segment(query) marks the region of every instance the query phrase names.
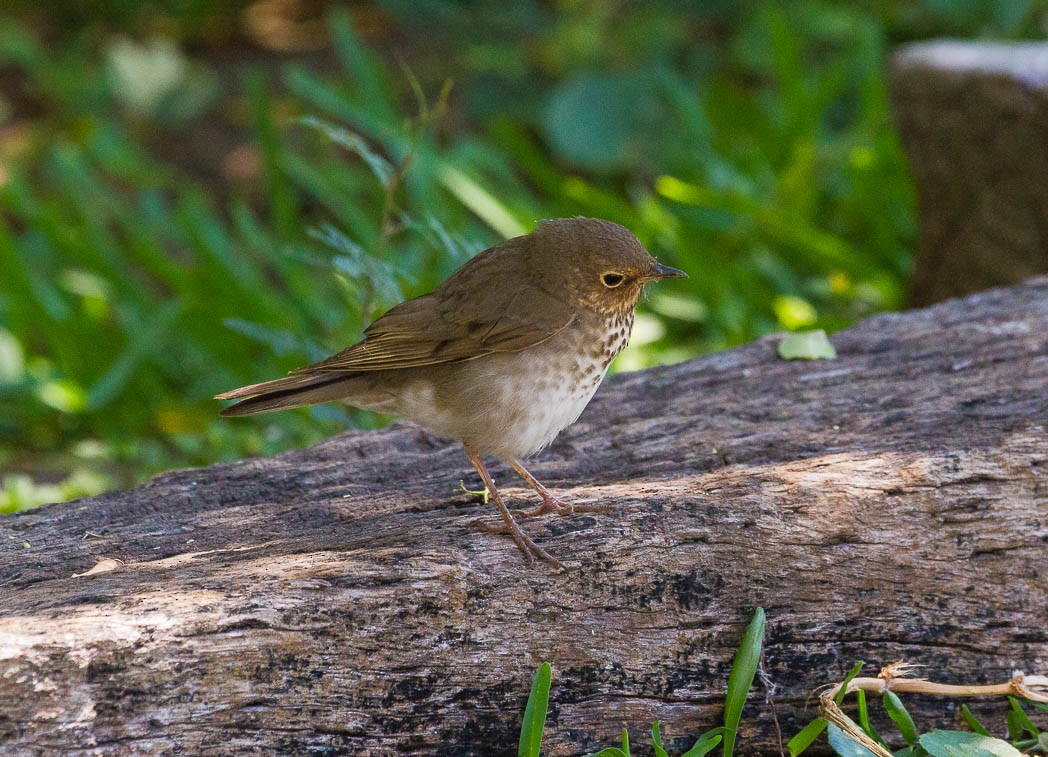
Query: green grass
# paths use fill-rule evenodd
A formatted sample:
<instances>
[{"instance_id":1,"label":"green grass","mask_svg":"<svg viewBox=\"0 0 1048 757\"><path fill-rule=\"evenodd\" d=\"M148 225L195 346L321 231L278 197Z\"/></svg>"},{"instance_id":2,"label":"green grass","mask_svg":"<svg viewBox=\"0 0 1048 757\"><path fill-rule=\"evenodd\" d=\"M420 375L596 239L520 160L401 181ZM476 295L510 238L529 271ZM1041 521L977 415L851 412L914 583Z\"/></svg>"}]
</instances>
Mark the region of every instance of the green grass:
<instances>
[{"instance_id":1,"label":"green grass","mask_svg":"<svg viewBox=\"0 0 1048 757\"><path fill-rule=\"evenodd\" d=\"M972 731L932 730L921 734L902 701L894 692L886 691L882 699L886 717L894 723L906 745L891 752L888 743L871 723L867 709L865 691L857 691L859 724L851 723L880 747L897 757L956 757L963 754L978 757L1019 757L1021 751L1048 753L1048 733L1038 727L1017 698L1008 696L1010 707L1007 717L1007 739L997 738L963 705L962 714ZM766 625L765 611L758 607L743 635L735 654L727 683L723 723L700 734L681 757L702 757L720 746L723 757L732 757L746 700L760 663ZM518 757L540 757L543 737L552 686L552 667L544 662L536 672L524 713L518 745ZM840 727L817 717L781 748L783 752L795 757L802 754L818 741L824 731L828 731L827 740L834 753L842 757L873 757L873 753L850 737ZM629 729L623 729L620 745L606 747L586 757L631 757ZM662 724L657 720L651 727L651 748L656 757L670 757L662 739ZM846 675L834 700L838 705L844 700L848 683L860 673L864 663L858 662ZM1048 711L1048 706L1029 700L1026 705L1032 709Z\"/></svg>"},{"instance_id":2,"label":"green grass","mask_svg":"<svg viewBox=\"0 0 1048 757\"><path fill-rule=\"evenodd\" d=\"M682 753L679 757L702 757L721 745L723 757L732 757L743 708L759 664L765 631L765 612L758 607L744 634L734 659L727 684L724 724L710 729L698 736L693 745ZM536 673L526 706L518 744L518 757L540 757L542 741L551 688L552 670L549 663L543 663ZM629 729L623 729L619 747L607 747L586 757L631 757ZM657 757L670 757L662 741L661 723L657 721L651 725L652 748Z\"/></svg>"}]
</instances>

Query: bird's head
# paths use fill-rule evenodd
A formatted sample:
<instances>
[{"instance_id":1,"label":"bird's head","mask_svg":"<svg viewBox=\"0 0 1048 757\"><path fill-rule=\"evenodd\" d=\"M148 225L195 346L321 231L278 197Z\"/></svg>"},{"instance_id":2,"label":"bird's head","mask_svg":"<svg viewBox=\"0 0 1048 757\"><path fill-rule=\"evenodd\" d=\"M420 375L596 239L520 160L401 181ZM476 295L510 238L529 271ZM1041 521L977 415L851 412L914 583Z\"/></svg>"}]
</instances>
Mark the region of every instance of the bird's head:
<instances>
[{"instance_id":1,"label":"bird's head","mask_svg":"<svg viewBox=\"0 0 1048 757\"><path fill-rule=\"evenodd\" d=\"M669 277L687 277L684 272L659 263L646 250L632 232L618 224L604 220L578 217L542 221L531 237L530 250L533 264L544 281L544 288L569 298L586 308L605 314L633 311L646 283Z\"/></svg>"}]
</instances>

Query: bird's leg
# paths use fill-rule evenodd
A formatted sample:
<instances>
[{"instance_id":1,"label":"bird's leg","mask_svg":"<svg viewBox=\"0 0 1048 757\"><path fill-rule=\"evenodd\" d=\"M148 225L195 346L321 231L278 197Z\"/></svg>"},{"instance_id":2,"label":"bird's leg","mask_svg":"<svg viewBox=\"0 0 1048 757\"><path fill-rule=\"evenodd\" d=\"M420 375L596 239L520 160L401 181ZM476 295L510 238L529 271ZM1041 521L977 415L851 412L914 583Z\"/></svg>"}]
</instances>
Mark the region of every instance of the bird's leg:
<instances>
[{"instance_id":1,"label":"bird's leg","mask_svg":"<svg viewBox=\"0 0 1048 757\"><path fill-rule=\"evenodd\" d=\"M518 514L524 517L530 517L540 515L549 512L554 512L559 515L569 515L578 512L609 512L609 507L600 505L571 505L563 503L528 471L519 460L514 460L510 464L514 471L520 475L525 481L542 499L542 504L538 507L531 510L519 511Z\"/></svg>"},{"instance_id":2,"label":"bird's leg","mask_svg":"<svg viewBox=\"0 0 1048 757\"><path fill-rule=\"evenodd\" d=\"M531 517L550 512L554 512L560 515L572 514L573 508L559 500L542 484L518 461L514 460L510 464L514 471L523 478L528 485L541 497L542 503L539 507L529 510L521 511L519 514L525 517Z\"/></svg>"},{"instance_id":3,"label":"bird's leg","mask_svg":"<svg viewBox=\"0 0 1048 757\"><path fill-rule=\"evenodd\" d=\"M505 531L509 533L529 564L533 562L534 557L538 557L550 563L559 568L563 568L562 564L533 541L519 526L506 506L479 454L466 446L465 451L470 461L480 475L491 497L495 502L504 521ZM497 530L482 525L488 531Z\"/></svg>"}]
</instances>

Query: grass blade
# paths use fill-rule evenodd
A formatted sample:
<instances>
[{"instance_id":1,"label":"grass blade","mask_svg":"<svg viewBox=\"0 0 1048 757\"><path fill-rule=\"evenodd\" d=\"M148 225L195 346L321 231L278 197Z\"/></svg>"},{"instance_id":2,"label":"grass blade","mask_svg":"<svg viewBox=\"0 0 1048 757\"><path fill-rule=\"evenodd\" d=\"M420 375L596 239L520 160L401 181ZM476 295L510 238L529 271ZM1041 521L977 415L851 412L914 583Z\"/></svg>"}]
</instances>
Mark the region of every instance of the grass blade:
<instances>
[{"instance_id":1,"label":"grass blade","mask_svg":"<svg viewBox=\"0 0 1048 757\"><path fill-rule=\"evenodd\" d=\"M788 752L791 757L796 757L806 750L819 736L827 726L827 721L821 718L817 718L812 721L793 737L789 741L786 746Z\"/></svg>"},{"instance_id":2,"label":"grass blade","mask_svg":"<svg viewBox=\"0 0 1048 757\"><path fill-rule=\"evenodd\" d=\"M1039 729L1035 726L1021 706L1017 698L1010 695L1008 698L1017 723L1022 729L1027 731L1032 737L1037 737L1039 733Z\"/></svg>"},{"instance_id":3,"label":"grass blade","mask_svg":"<svg viewBox=\"0 0 1048 757\"><path fill-rule=\"evenodd\" d=\"M917 743L917 734L914 722L898 696L893 691L886 691L883 697L883 702L889 716L899 729L904 740L912 746Z\"/></svg>"},{"instance_id":4,"label":"grass blade","mask_svg":"<svg viewBox=\"0 0 1048 757\"><path fill-rule=\"evenodd\" d=\"M526 707L518 745L518 757L539 757L543 732L546 718L551 680L551 665L547 662L543 662L540 666L535 675Z\"/></svg>"},{"instance_id":5,"label":"grass blade","mask_svg":"<svg viewBox=\"0 0 1048 757\"><path fill-rule=\"evenodd\" d=\"M655 757L669 757L669 756L663 745L661 737L661 722L656 720L652 725L651 732Z\"/></svg>"},{"instance_id":6,"label":"grass blade","mask_svg":"<svg viewBox=\"0 0 1048 757\"><path fill-rule=\"evenodd\" d=\"M732 757L736 735L747 696L758 667L765 630L766 620L763 608L758 607L751 622L747 628L733 662L728 682L725 713L723 753L726 757Z\"/></svg>"},{"instance_id":7,"label":"grass blade","mask_svg":"<svg viewBox=\"0 0 1048 757\"><path fill-rule=\"evenodd\" d=\"M869 719L865 690L856 691L858 703L858 714L861 726L866 734L871 738L879 743L887 746L877 730L872 724Z\"/></svg>"},{"instance_id":8,"label":"grass blade","mask_svg":"<svg viewBox=\"0 0 1048 757\"><path fill-rule=\"evenodd\" d=\"M334 45L334 51L347 75L354 84L354 89L364 110L379 117L384 123L395 123L398 119L398 113L394 104L394 96L390 87L386 85L383 79L383 70L376 57L362 44L353 27L350 14L343 8L331 13L329 20L329 28Z\"/></svg>"},{"instance_id":9,"label":"grass blade","mask_svg":"<svg viewBox=\"0 0 1048 757\"><path fill-rule=\"evenodd\" d=\"M961 710L962 716L972 731L980 735L987 736L991 735L987 729L981 723L971 712L967 705L962 705Z\"/></svg>"},{"instance_id":10,"label":"grass blade","mask_svg":"<svg viewBox=\"0 0 1048 757\"><path fill-rule=\"evenodd\" d=\"M851 680L855 678L862 669L864 665L863 661L856 662L840 684L840 689L833 699L838 705L842 702L847 692L847 687Z\"/></svg>"},{"instance_id":11,"label":"grass blade","mask_svg":"<svg viewBox=\"0 0 1048 757\"><path fill-rule=\"evenodd\" d=\"M717 747L722 742L724 728L716 728L704 733L690 749L680 757L703 757Z\"/></svg>"},{"instance_id":12,"label":"grass blade","mask_svg":"<svg viewBox=\"0 0 1048 757\"><path fill-rule=\"evenodd\" d=\"M1014 710L1009 710L1006 714L1006 724L1009 741L1016 742L1022 738L1023 728L1022 724Z\"/></svg>"},{"instance_id":13,"label":"grass blade","mask_svg":"<svg viewBox=\"0 0 1048 757\"><path fill-rule=\"evenodd\" d=\"M87 392L86 408L95 412L112 402L128 384L131 380L140 363L152 353L163 351L166 347L166 340L170 332L182 310L182 303L176 299L158 307L150 317L142 320L133 328L127 327L128 344L112 364L108 371L97 380Z\"/></svg>"},{"instance_id":14,"label":"grass blade","mask_svg":"<svg viewBox=\"0 0 1048 757\"><path fill-rule=\"evenodd\" d=\"M474 180L448 162L443 162L439 170L439 181L465 206L479 217L492 228L507 238L526 234L527 230L524 226L503 203Z\"/></svg>"},{"instance_id":15,"label":"grass blade","mask_svg":"<svg viewBox=\"0 0 1048 757\"><path fill-rule=\"evenodd\" d=\"M262 177L269 206L270 220L278 237L282 239L291 239L301 228L301 222L298 216L297 201L291 183L287 181L281 170L281 153L283 149L277 127L272 116L273 108L264 79L257 71L248 75L245 82L248 94L252 120L262 164Z\"/></svg>"}]
</instances>

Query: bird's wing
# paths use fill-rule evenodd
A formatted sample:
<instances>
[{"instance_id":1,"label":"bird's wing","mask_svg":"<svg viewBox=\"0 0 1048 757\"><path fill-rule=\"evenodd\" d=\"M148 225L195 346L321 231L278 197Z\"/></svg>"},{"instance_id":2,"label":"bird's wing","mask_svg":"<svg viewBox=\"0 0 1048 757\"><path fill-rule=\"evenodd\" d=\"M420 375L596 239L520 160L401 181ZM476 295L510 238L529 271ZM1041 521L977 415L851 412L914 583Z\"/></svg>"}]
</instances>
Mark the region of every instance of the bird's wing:
<instances>
[{"instance_id":1,"label":"bird's wing","mask_svg":"<svg viewBox=\"0 0 1048 757\"><path fill-rule=\"evenodd\" d=\"M529 282L525 262L510 240L477 256L434 292L400 303L366 328L364 339L339 353L318 363L299 369L295 373L370 371L416 367L471 359L495 352L508 352L526 349L547 340L568 326L576 316L574 308Z\"/></svg>"}]
</instances>

